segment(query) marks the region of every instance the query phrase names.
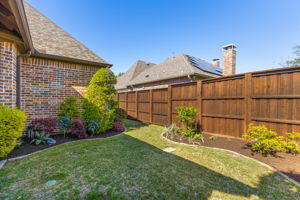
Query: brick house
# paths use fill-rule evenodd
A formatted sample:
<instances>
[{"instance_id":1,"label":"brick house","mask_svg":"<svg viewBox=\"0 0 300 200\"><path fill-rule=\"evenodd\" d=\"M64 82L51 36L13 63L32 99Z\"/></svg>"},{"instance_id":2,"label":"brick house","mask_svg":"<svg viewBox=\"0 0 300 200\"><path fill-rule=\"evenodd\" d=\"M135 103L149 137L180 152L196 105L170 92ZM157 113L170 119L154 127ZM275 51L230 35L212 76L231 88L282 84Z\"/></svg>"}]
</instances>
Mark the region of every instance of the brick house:
<instances>
[{"instance_id":1,"label":"brick house","mask_svg":"<svg viewBox=\"0 0 300 200\"><path fill-rule=\"evenodd\" d=\"M232 44L223 47L223 51L222 68L220 67L220 63L219 59L215 59L210 63L204 60L188 55L184 54L180 54L173 57L169 58L158 64L155 64L142 61L137 61L128 71L118 78L116 86L117 91L120 92L159 88L166 88L169 84L186 82L204 79L213 78L235 74L236 68L236 47Z\"/></svg>"},{"instance_id":2,"label":"brick house","mask_svg":"<svg viewBox=\"0 0 300 200\"><path fill-rule=\"evenodd\" d=\"M76 96L82 99L82 93L93 75L99 68L112 66L98 56L35 9L27 3L20 0L1 0L0 3L0 72L0 103L8 106L12 108L17 106L29 115L30 119L41 117L57 116L57 111L58 103L68 96Z\"/></svg>"}]
</instances>

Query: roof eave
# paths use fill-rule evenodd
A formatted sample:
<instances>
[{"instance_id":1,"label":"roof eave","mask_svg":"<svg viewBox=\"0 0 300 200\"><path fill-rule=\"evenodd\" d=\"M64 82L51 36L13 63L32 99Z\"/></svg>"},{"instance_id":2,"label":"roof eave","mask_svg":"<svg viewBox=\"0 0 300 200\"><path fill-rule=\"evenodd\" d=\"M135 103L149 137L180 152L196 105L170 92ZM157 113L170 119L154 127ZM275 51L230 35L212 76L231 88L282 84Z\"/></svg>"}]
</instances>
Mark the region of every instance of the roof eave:
<instances>
[{"instance_id":1,"label":"roof eave","mask_svg":"<svg viewBox=\"0 0 300 200\"><path fill-rule=\"evenodd\" d=\"M211 74L211 76L203 74L199 73L196 72L191 75L201 76L207 78L212 78L212 77L213 76L216 76L213 78L218 77L222 77L223 76L218 74L212 73L211 73L204 71L205 72Z\"/></svg>"},{"instance_id":2,"label":"roof eave","mask_svg":"<svg viewBox=\"0 0 300 200\"><path fill-rule=\"evenodd\" d=\"M30 51L34 51L33 43L31 37L30 31L27 20L24 8L23 0L10 0L9 3L13 13L15 17L16 22L19 28L20 33L24 42L24 44L25 50Z\"/></svg>"},{"instance_id":3,"label":"roof eave","mask_svg":"<svg viewBox=\"0 0 300 200\"><path fill-rule=\"evenodd\" d=\"M101 67L109 67L109 68L113 66L112 64L96 62L90 61L79 59L67 57L60 56L47 54L40 53L36 51L31 55L37 57L50 59L63 61L75 63L80 63L80 64L96 66Z\"/></svg>"},{"instance_id":4,"label":"roof eave","mask_svg":"<svg viewBox=\"0 0 300 200\"><path fill-rule=\"evenodd\" d=\"M163 81L163 80L167 80L177 78L189 76L196 74L194 73L183 73L185 74L181 74L177 76L171 76L167 78L156 80L152 80L146 81L135 83L129 84L133 86L138 85L149 83Z\"/></svg>"}]
</instances>

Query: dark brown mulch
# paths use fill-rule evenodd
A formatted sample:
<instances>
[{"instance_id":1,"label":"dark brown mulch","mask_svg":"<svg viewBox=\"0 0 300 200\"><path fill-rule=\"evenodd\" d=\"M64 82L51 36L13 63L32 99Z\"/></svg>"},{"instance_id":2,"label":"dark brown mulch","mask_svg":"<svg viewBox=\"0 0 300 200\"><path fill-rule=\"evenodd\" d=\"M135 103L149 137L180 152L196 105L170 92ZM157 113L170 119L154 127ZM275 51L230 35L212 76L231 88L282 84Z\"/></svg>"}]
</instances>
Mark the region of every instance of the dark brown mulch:
<instances>
[{"instance_id":1,"label":"dark brown mulch","mask_svg":"<svg viewBox=\"0 0 300 200\"><path fill-rule=\"evenodd\" d=\"M230 150L260 161L269 165L280 171L300 183L300 155L295 155L284 153L278 153L274 156L270 155L265 156L261 154L252 152L246 145L247 142L240 139L231 138L223 137L217 137L214 141L208 138L212 135L204 134L204 143L200 142L196 142L199 143L203 146L213 147L225 149ZM187 143L191 142L188 137L176 137L171 140L176 142Z\"/></svg>"},{"instance_id":2,"label":"dark brown mulch","mask_svg":"<svg viewBox=\"0 0 300 200\"><path fill-rule=\"evenodd\" d=\"M79 139L70 135L69 135L65 137L62 135L54 135L50 137L56 140L56 144L54 145L48 146L50 145L44 144L38 145L30 144L30 141L24 141L21 146L17 147L10 153L6 159L8 158L12 158L25 155L48 148L54 146L65 143L73 141L86 140L84 139ZM109 132L103 134L91 136L85 139L101 138L105 138L120 134L122 132L109 131Z\"/></svg>"}]
</instances>

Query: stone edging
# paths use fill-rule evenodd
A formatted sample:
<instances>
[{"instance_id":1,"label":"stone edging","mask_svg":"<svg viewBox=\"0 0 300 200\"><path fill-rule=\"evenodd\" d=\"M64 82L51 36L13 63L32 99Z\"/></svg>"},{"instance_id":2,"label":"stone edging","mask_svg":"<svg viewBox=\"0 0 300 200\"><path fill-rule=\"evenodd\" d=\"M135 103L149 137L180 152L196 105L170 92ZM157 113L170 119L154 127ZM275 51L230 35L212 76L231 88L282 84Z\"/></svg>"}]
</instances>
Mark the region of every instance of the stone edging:
<instances>
[{"instance_id":1,"label":"stone edging","mask_svg":"<svg viewBox=\"0 0 300 200\"><path fill-rule=\"evenodd\" d=\"M5 164L11 161L21 160L22 159L35 154L51 148L61 145L69 143L73 143L78 142L89 140L98 140L110 138L118 136L124 134L126 131L127 133L127 128L124 129L126 130L120 133L119 134L104 138L91 138L82 140L72 141L66 142L62 144L52 146L48 148L34 152L29 154L16 157L8 159L3 159L5 160L0 161L0 171L5 165Z\"/></svg>"},{"instance_id":2,"label":"stone edging","mask_svg":"<svg viewBox=\"0 0 300 200\"><path fill-rule=\"evenodd\" d=\"M270 169L274 172L275 172L288 180L293 183L297 186L300 187L300 183L292 179L283 173L279 171L273 167L256 159L246 156L237 152L225 149L213 147L201 146L203 147L210 148L214 149L228 152L232 153L236 155L238 155L244 158L252 160ZM160 134L161 138L171 143L182 145L192 146L197 147L195 146L200 146L202 145L197 145L189 144L178 142L173 141L163 136L163 133Z\"/></svg>"}]
</instances>

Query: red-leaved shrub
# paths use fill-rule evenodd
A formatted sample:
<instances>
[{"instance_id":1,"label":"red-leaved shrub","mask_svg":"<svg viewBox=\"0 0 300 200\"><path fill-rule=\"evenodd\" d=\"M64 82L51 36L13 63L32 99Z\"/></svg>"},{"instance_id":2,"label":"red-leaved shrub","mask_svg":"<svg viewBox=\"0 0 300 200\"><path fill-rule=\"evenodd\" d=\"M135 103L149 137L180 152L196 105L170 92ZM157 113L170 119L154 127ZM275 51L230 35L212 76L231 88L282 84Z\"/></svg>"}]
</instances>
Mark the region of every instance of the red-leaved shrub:
<instances>
[{"instance_id":1,"label":"red-leaved shrub","mask_svg":"<svg viewBox=\"0 0 300 200\"><path fill-rule=\"evenodd\" d=\"M114 131L121 132L125 131L125 128L122 122L118 121L117 122L113 122L112 126L113 124L113 128L112 128Z\"/></svg>"},{"instance_id":2,"label":"red-leaved shrub","mask_svg":"<svg viewBox=\"0 0 300 200\"><path fill-rule=\"evenodd\" d=\"M75 136L82 139L83 138L87 138L88 136L86 130L86 122L80 118L76 118L78 119L73 120L71 126L71 130L72 134L77 135Z\"/></svg>"},{"instance_id":3,"label":"red-leaved shrub","mask_svg":"<svg viewBox=\"0 0 300 200\"><path fill-rule=\"evenodd\" d=\"M43 132L49 134L53 134L57 126L57 118L36 118L38 119L34 119L31 124L33 128L34 131Z\"/></svg>"}]
</instances>

